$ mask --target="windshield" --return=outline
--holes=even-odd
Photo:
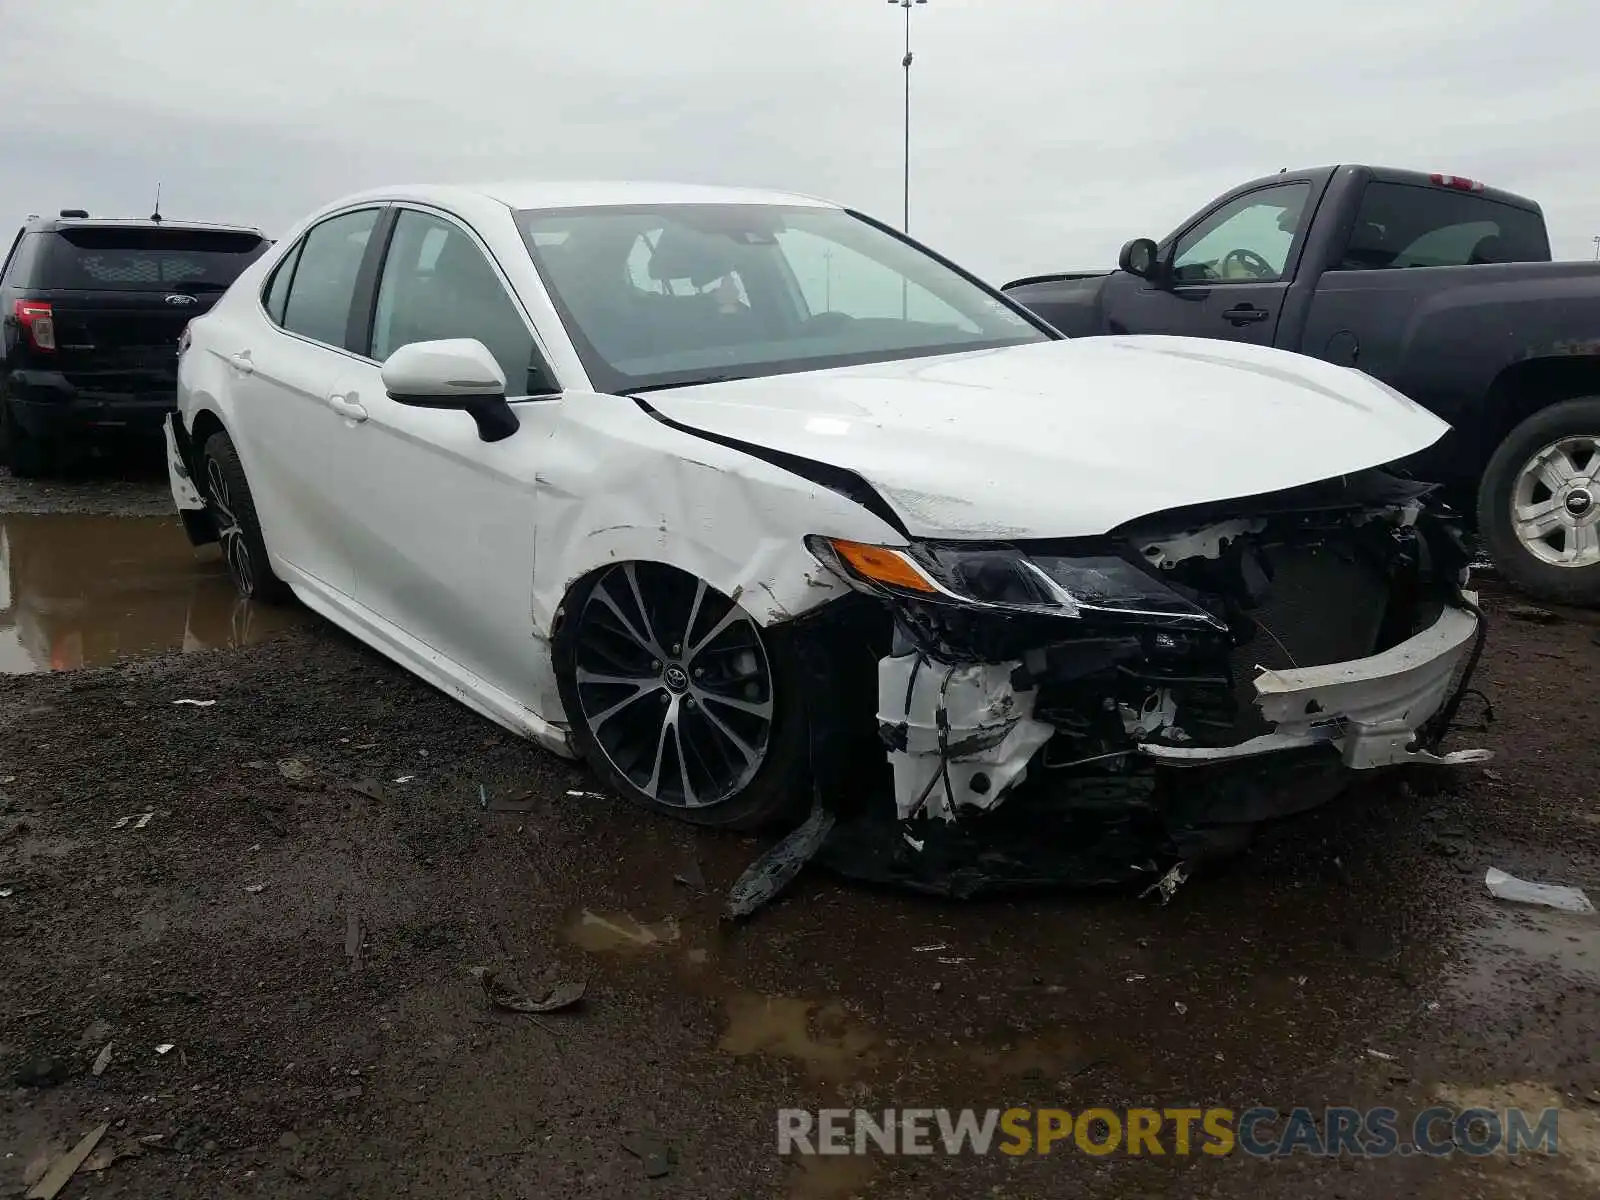
[[[597,390],[623,392],[1047,341],[1048,335],[989,291],[888,232],[840,209],[793,206],[699,204],[530,210],[517,214],[524,240]]]
[[[152,290],[223,291],[270,244],[261,236],[245,232],[105,226],[60,230],[53,239],[41,286],[64,289],[145,291]]]

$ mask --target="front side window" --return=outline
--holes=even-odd
[[[1475,194],[1418,185],[1374,182],[1366,186],[1348,245],[1336,269],[1362,270],[1548,261],[1550,253],[1544,224],[1538,213]]]
[[[1173,277],[1176,282],[1271,281],[1281,280],[1311,191],[1308,183],[1296,182],[1259,189],[1228,201],[1179,237],[1174,247]]]
[[[345,344],[357,279],[368,241],[379,214],[379,209],[364,209],[329,218],[312,228],[303,239],[283,310],[283,328],[329,346],[355,349]]]
[[[596,388],[618,392],[975,350],[1050,340],[1050,336],[983,287],[884,230],[840,209],[782,205],[702,204],[697,205],[617,206],[522,211],[516,216],[526,245]]]
[[[482,250],[460,226],[440,218],[405,209],[398,216],[379,285],[372,336],[372,356],[382,362],[399,347],[421,341],[462,338],[476,339],[490,351],[505,374],[509,395],[527,395],[544,388],[537,382],[544,376],[535,365],[534,342],[526,322]]]

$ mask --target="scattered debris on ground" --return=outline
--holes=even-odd
[[[587,980],[575,979],[558,982],[544,989],[539,999],[535,999],[502,982],[495,968],[473,967],[469,971],[479,982],[488,1001],[493,1007],[507,1011],[525,1014],[542,1014],[574,1007],[582,1001],[586,991]]]
[[[737,920],[747,917],[769,902],[790,884],[818,852],[835,826],[836,815],[818,804],[804,823],[784,837],[747,868],[730,890],[725,907],[727,918]]]
[[[26,1195],[26,1200],[53,1200],[83,1164],[110,1128],[110,1123],[102,1123],[84,1135],[77,1144],[58,1158],[50,1167],[44,1176]]]
[[[1595,912],[1593,904],[1581,889],[1569,886],[1531,882],[1519,879],[1497,868],[1489,867],[1484,882],[1491,894],[1497,898],[1513,902],[1546,907],[1572,913],[1591,914]]]
[[[669,1174],[677,1162],[677,1154],[657,1132],[645,1130],[625,1135],[621,1141],[623,1148],[640,1160],[646,1178],[660,1178]]]

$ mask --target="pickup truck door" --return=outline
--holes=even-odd
[[[1228,197],[1170,237],[1160,247],[1161,272],[1154,281],[1120,271],[1107,278],[1101,295],[1107,333],[1155,333],[1233,340],[1271,346],[1309,222],[1313,187],[1307,179],[1288,179]]]

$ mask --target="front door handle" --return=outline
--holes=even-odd
[[[229,362],[234,369],[245,375],[253,374],[254,368],[250,353],[247,349],[230,356]]]
[[[369,415],[366,409],[351,396],[331,395],[328,402],[335,412],[347,419],[358,422],[367,420]]]
[[[1267,319],[1270,315],[1269,311],[1264,309],[1255,307],[1248,303],[1240,303],[1232,308],[1225,310],[1222,315],[1231,323],[1237,326],[1258,322]]]

